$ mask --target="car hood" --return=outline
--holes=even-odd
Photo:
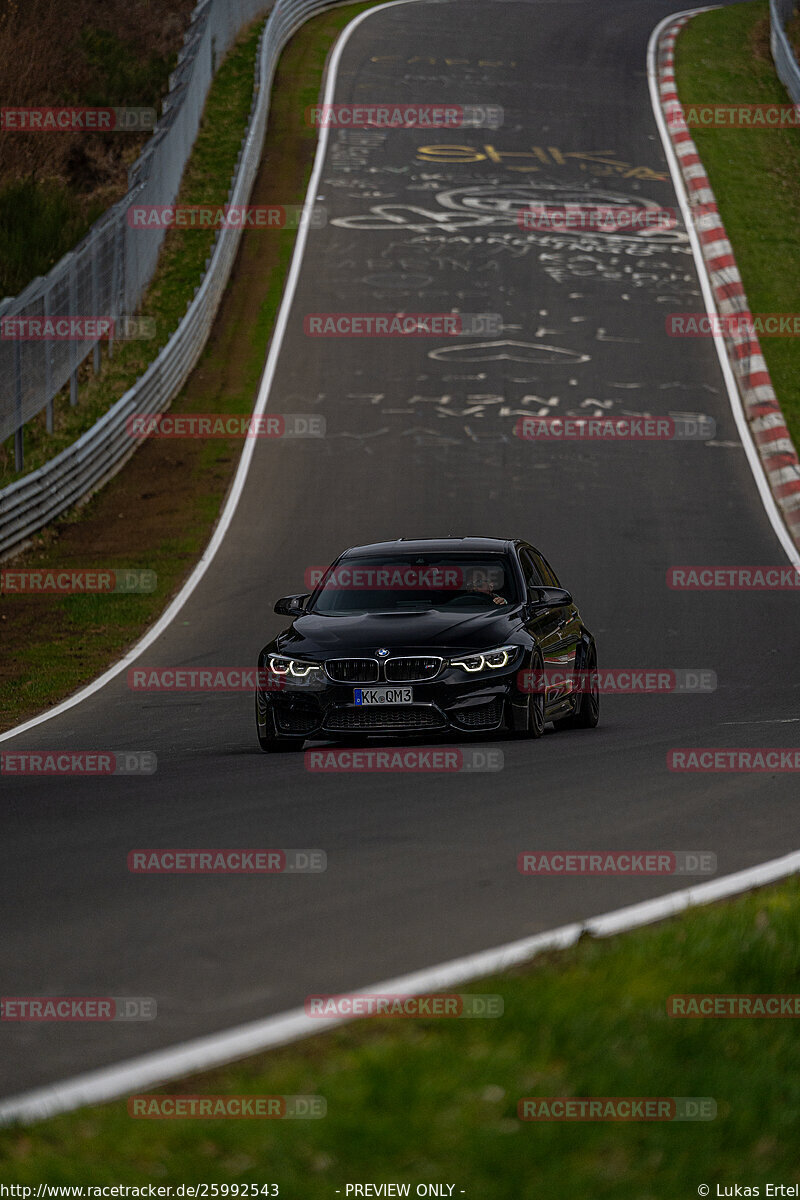
[[[438,610],[415,613],[374,613],[339,616],[320,616],[312,613],[300,617],[276,639],[276,648],[286,654],[294,653],[309,657],[320,657],[374,655],[378,648],[385,647],[394,653],[428,653],[438,650],[457,653],[491,648],[506,643],[521,626],[521,610],[519,604],[506,611],[456,614]]]

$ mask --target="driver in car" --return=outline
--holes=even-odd
[[[496,572],[490,569],[485,571],[474,571],[471,579],[466,585],[466,591],[490,596],[494,605],[506,605],[509,600],[498,591],[498,584],[502,584],[502,572],[499,580]]]

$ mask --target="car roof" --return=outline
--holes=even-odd
[[[401,539],[351,547],[342,554],[341,559],[353,556],[369,556],[399,552],[418,553],[460,552],[473,553],[509,553],[515,545],[515,540],[483,537],[458,537],[451,536],[444,538],[414,539]]]

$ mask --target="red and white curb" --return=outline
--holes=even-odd
[[[674,69],[674,50],[677,36],[693,14],[687,13],[677,17],[663,28],[657,43],[658,92],[667,130],[684,180],[690,209],[709,275],[713,297],[719,314],[743,316],[742,326],[752,325],[747,298],[730,244],[704,167],[685,121],[684,112],[677,93]],[[741,398],[747,422],[770,488],[796,547],[800,549],[800,462],[775,393],[757,336],[750,332],[725,336],[725,344]]]
[[[83,1106],[100,1104],[286,1045],[320,1032],[318,1021],[298,1008],[63,1080],[16,1096],[0,1099],[0,1126],[38,1121]],[[544,951],[569,947],[585,934],[603,938],[676,916],[692,906],[713,903],[800,873],[800,850],[782,857],[723,877],[483,951],[364,989],[355,995],[396,992],[417,995],[492,976],[528,961]],[[128,666],[167,628],[197,585],[213,559],[233,518],[253,453],[246,447],[216,532],[199,565],[157,624],[123,659],[93,683],[54,709],[0,736],[1,743],[83,702]],[[300,228],[254,414],[264,413],[298,279],[308,228],[307,223]],[[334,47],[326,76],[324,104],[332,103],[340,58],[350,35],[375,9],[363,12],[347,26]],[[787,540],[777,512],[772,517],[773,499],[762,479],[757,479],[758,489],[771,522],[792,561],[800,564],[795,547]],[[317,194],[327,146],[328,125],[323,124],[305,202],[311,204]],[[683,20],[669,18],[654,32],[648,51],[648,74],[652,85],[651,50],[668,24],[676,32]],[[340,1016],[326,1021],[326,1030],[347,1023],[354,1018]],[[719,286],[741,282],[734,265]],[[676,100],[672,67],[673,35],[669,61],[672,93]],[[384,8],[416,0],[392,0]],[[715,240],[725,239],[721,223]],[[785,429],[777,403],[774,412]]]

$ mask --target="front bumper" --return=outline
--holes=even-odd
[[[257,700],[259,723],[265,723],[271,710],[278,736],[304,738],[410,734],[463,733],[526,728],[528,699],[517,687],[519,664],[496,672],[481,672],[479,677],[468,678],[457,668],[447,668],[433,680],[404,685],[377,684],[372,686],[408,686],[413,688],[413,703],[401,705],[355,705],[354,688],[365,685],[336,683],[326,680],[314,686],[295,686],[283,679],[275,689],[258,689]]]

